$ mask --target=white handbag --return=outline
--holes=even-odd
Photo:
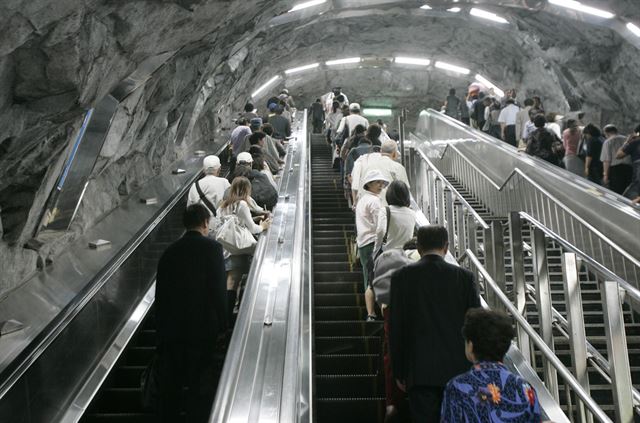
[[[234,213],[220,217],[222,222],[215,234],[216,239],[231,255],[253,254],[257,242],[250,230],[241,224],[236,214]]]

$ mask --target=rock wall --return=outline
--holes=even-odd
[[[2,0],[0,8],[0,146],[0,298],[50,261],[74,236],[92,226],[153,177],[194,146],[213,146],[224,140],[234,117],[256,87],[286,68],[350,55],[415,55],[459,63],[485,75],[503,87],[518,87],[521,95],[542,94],[548,109],[563,112],[585,108],[600,119],[613,120],[626,129],[636,122],[640,98],[640,58],[636,49],[610,30],[568,20],[558,27],[558,18],[547,14],[510,11],[514,23],[504,29],[459,16],[433,17],[421,16],[406,6],[315,15],[278,26],[269,26],[270,19],[287,11],[293,2],[222,0],[135,0],[124,2],[89,0]],[[82,121],[83,115],[147,58],[169,51],[179,52],[119,106],[71,231],[34,241],[44,209]],[[438,105],[451,85],[463,91],[469,80],[434,71],[423,73],[389,67],[348,72],[324,71],[288,78],[283,82],[304,106],[339,82],[356,102],[405,107],[413,111]],[[256,100],[259,107],[267,97]],[[632,9],[634,1],[623,5]]]

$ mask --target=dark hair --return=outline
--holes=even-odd
[[[354,133],[359,134],[365,133],[366,129],[363,125],[359,124],[355,126]]]
[[[183,215],[183,224],[186,230],[191,230],[196,229],[201,227],[208,221],[210,217],[210,213],[204,205],[198,203],[188,206]]]
[[[244,107],[245,112],[252,112],[254,109],[255,108],[253,104],[249,102],[250,103],[246,103],[246,105]]]
[[[259,151],[255,150],[253,151],[249,151],[251,152],[253,161],[251,167],[252,169],[260,171],[264,170],[265,165],[264,156],[261,150]]]
[[[281,106],[277,106],[279,107],[276,107],[274,111],[276,115],[282,115],[284,111],[284,108]]]
[[[417,244],[422,251],[427,251],[445,248],[448,244],[448,233],[446,228],[442,226],[432,225],[427,226],[423,226],[418,229],[417,236]]]
[[[239,125],[246,125],[248,122],[248,120],[244,118],[239,118],[236,120],[236,124]]]
[[[392,205],[402,207],[410,207],[410,195],[409,190],[406,184],[402,181],[398,180],[395,180],[391,182],[387,188],[386,196],[385,197],[388,205]]]
[[[251,155],[253,160],[255,161],[256,157],[258,156],[262,157],[264,153],[263,154],[263,150],[260,146],[256,145],[252,145],[249,149],[248,151]]]
[[[462,330],[462,334],[466,341],[472,342],[473,346],[473,352],[477,361],[502,361],[511,344],[514,334],[511,318],[505,314],[500,312],[478,308],[468,309],[466,314],[464,324]]]
[[[456,92],[455,88],[451,88],[449,91],[449,95],[455,95],[456,93]]]
[[[344,102],[345,100],[345,99],[344,95],[340,94],[341,95],[336,96],[336,100],[339,102]]]
[[[604,132],[607,133],[616,134],[618,133],[618,129],[612,124],[607,124],[603,129]]]
[[[249,141],[251,145],[257,145],[260,141],[266,137],[265,133],[260,131],[256,131],[249,136]]]
[[[595,138],[597,138],[601,136],[601,132],[599,128],[595,125],[591,123],[585,126],[583,130],[583,134],[586,134],[591,136]]]
[[[507,98],[505,103],[508,104],[515,104],[515,99],[514,99],[510,97],[511,98]]]
[[[378,140],[382,133],[382,129],[379,125],[375,124],[372,124],[368,126],[366,133],[366,137],[373,142]]]
[[[317,97],[316,102],[320,103],[322,101],[320,100],[322,99],[318,98]]]
[[[273,135],[273,127],[272,125],[268,123],[264,123],[262,127],[262,132],[269,136]]]
[[[243,163],[241,165],[240,163],[236,165],[236,166],[233,173],[228,177],[229,182],[233,182],[236,178],[241,177],[245,177],[249,179],[251,175],[251,166],[248,165]]]
[[[417,249],[417,239],[418,238],[414,237],[413,238],[406,242],[402,247],[403,250],[413,250]]]
[[[547,121],[544,115],[543,114],[539,114],[533,118],[533,122],[535,127],[538,128],[543,128],[545,125]]]
[[[537,108],[533,108],[529,110],[529,117],[532,122],[534,118],[535,117],[538,115],[543,114],[543,111]]]
[[[635,127],[634,132],[635,133],[640,133],[640,125],[639,125]]]
[[[333,101],[332,104],[332,112],[335,114],[340,107],[340,106],[339,102],[335,101]]]
[[[533,99],[529,98],[527,98],[526,100],[525,98],[524,105],[526,107],[535,105],[534,104],[534,103]]]

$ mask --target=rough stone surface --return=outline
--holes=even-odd
[[[76,235],[90,227],[195,145],[222,141],[234,117],[254,89],[281,70],[309,63],[354,55],[389,57],[398,54],[427,57],[463,65],[490,78],[504,88],[517,87],[521,96],[537,94],[543,96],[547,109],[563,113],[583,109],[596,121],[610,120],[627,129],[636,121],[640,98],[640,58],[637,48],[612,30],[549,13],[506,8],[502,12],[512,23],[506,27],[486,24],[453,14],[427,15],[405,5],[381,6],[318,14],[308,13],[304,19],[269,28],[269,20],[290,10],[294,1],[186,0],[107,1],[91,0],[3,0],[0,4],[0,134],[0,262],[0,297],[18,285],[36,271],[38,262],[47,263]],[[40,235],[36,250],[24,247],[38,232],[44,209],[86,112],[148,58],[169,51],[179,52],[119,106],[76,217],[68,233]],[[289,77],[270,91],[287,85],[303,106],[338,83],[344,87],[351,99],[369,105],[404,107],[415,113],[422,108],[438,106],[451,86],[464,90],[470,80],[435,70],[422,71],[386,65],[349,71],[319,70]],[[610,2],[618,15],[637,15],[636,0]],[[256,100],[261,107],[266,97]]]

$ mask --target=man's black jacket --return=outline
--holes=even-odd
[[[195,344],[215,342],[219,333],[227,328],[226,297],[226,277],[222,247],[219,243],[202,235],[195,231],[187,231],[183,237],[169,246],[160,259],[158,266],[156,289],[156,312],[158,343],[173,342]]]

